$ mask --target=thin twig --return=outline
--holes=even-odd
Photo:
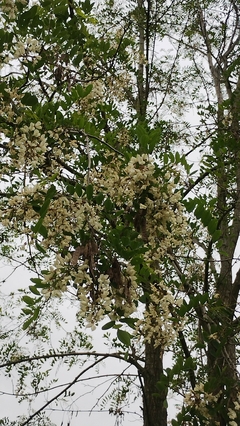
[[[66,393],[68,389],[70,389],[78,380],[84,373],[91,369],[105,359],[109,355],[106,355],[97,360],[92,364],[85,369],[76,376],[73,381],[68,384],[64,389],[55,396],[48,401],[39,409],[33,414],[24,422],[20,425],[23,426],[29,424],[29,422],[39,414],[48,406],[53,402],[57,400],[60,396]]]
[[[69,352],[66,352],[50,354],[41,355],[37,355],[30,357],[25,357],[17,359],[18,360],[10,361],[6,362],[0,365],[0,369],[11,365],[15,365],[27,362],[31,362],[33,361],[54,358],[62,358],[72,356],[98,356],[107,358],[108,357],[116,358],[124,361],[129,362],[134,365],[139,369],[141,370],[142,369],[141,365],[139,365],[137,361],[130,357],[126,360],[125,358],[125,354],[123,353],[116,353],[110,354],[94,352],[78,352],[73,351]]]
[[[72,129],[68,129],[71,133],[76,134],[80,133],[81,134],[87,138],[94,139],[98,141],[106,146],[118,154],[124,157],[124,154],[119,151],[108,143],[100,138],[94,135],[93,135],[86,133],[82,130]]]

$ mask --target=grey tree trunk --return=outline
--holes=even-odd
[[[143,401],[144,426],[167,426],[167,412],[166,403],[167,391],[164,389],[160,391],[156,383],[160,381],[163,370],[163,351],[161,347],[154,348],[154,341],[150,344],[146,344],[145,349],[145,367],[144,378]]]

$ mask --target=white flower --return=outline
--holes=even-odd
[[[35,129],[35,123],[32,123],[31,121],[29,128],[30,131],[34,131]]]
[[[16,49],[14,53],[14,58],[18,58],[24,55],[25,53],[25,47],[23,43],[24,42],[19,41],[16,45]]]
[[[35,129],[33,133],[33,136],[37,138],[41,135],[40,134],[39,130]]]
[[[229,419],[235,419],[237,416],[236,412],[232,409],[230,408],[229,407],[228,412]]]
[[[39,121],[35,123],[35,128],[39,130],[42,129],[42,126],[40,121]]]

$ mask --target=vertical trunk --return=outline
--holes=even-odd
[[[234,9],[236,14],[235,23],[232,28],[232,37],[224,40],[223,50],[219,50],[218,60],[214,54],[214,48],[204,18],[204,11],[199,8],[199,21],[201,33],[205,44],[208,63],[214,87],[218,106],[217,117],[217,130],[219,142],[219,146],[216,152],[218,159],[218,169],[216,175],[217,193],[218,226],[221,231],[221,247],[219,251],[221,266],[218,278],[214,289],[218,295],[222,305],[221,309],[215,310],[210,308],[209,313],[211,320],[211,334],[217,333],[217,339],[210,339],[208,345],[208,380],[211,392],[218,395],[219,409],[211,420],[222,426],[229,424],[228,417],[228,408],[234,411],[239,387],[239,381],[237,376],[236,355],[233,321],[239,290],[239,282],[234,286],[232,274],[232,261],[239,236],[240,226],[240,183],[239,160],[240,155],[239,144],[239,106],[240,78],[236,84],[233,91],[234,85],[226,72],[228,67],[227,63],[232,61],[231,54],[239,42],[239,34],[237,37],[237,30],[239,22],[237,6],[235,4]],[[225,119],[226,108],[223,103],[229,101],[228,124]],[[240,424],[239,416],[236,420],[236,424]],[[231,202],[233,207],[228,209]]]
[[[166,403],[167,389],[159,390],[157,384],[160,380],[163,373],[163,349],[159,345],[156,349],[154,346],[153,340],[151,343],[145,343],[145,366],[143,376],[143,426],[167,426],[167,412]],[[149,58],[150,34],[151,4],[150,0],[147,1],[147,10],[144,5],[144,0],[137,0],[138,38],[139,36],[139,60],[137,74],[137,82],[138,92],[136,106],[136,110],[138,117],[138,122],[144,122],[146,119],[147,107],[149,92],[149,74],[150,70],[148,62]]]
[[[139,59],[137,75],[137,84],[138,90],[137,105],[138,121],[144,121],[146,117],[146,97],[144,75],[144,71],[145,49],[145,11],[144,4],[143,0],[137,0],[138,8],[138,20],[139,42]]]
[[[167,417],[166,400],[167,392],[165,389],[161,390],[157,387],[157,381],[158,383],[163,372],[163,352],[161,347],[154,348],[154,342],[149,343],[151,344],[146,344],[145,349],[145,362],[144,385],[143,403],[144,415],[144,426],[167,426]]]

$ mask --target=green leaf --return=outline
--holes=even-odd
[[[160,377],[160,379],[157,383],[157,389],[161,392],[166,389],[169,383],[169,377],[163,373],[162,373]]]
[[[46,194],[46,198],[45,198],[46,200],[49,199],[51,200],[55,195],[57,191],[55,186],[52,184],[48,190]]]
[[[149,298],[149,293],[145,292],[144,294],[139,297],[139,301],[144,304],[145,304],[149,301],[150,297]]]
[[[37,242],[35,242],[35,245],[37,249],[38,250],[43,254],[47,253],[46,252],[46,250]]]
[[[93,86],[94,85],[90,84],[85,88],[80,84],[76,85],[74,89],[75,93],[74,92],[74,97],[78,96],[78,98],[83,98],[87,96],[88,96],[88,95],[92,90]]]
[[[169,161],[169,157],[167,153],[165,152],[163,156],[164,165],[167,165]]]
[[[34,305],[35,303],[35,299],[34,299],[29,296],[26,295],[22,297],[22,300],[27,304],[30,306]]]
[[[82,18],[86,19],[87,17],[87,15],[78,7],[77,6],[76,11],[77,15]]]
[[[90,84],[85,88],[84,93],[84,95],[82,96],[86,97],[92,90],[93,86],[94,85]]]
[[[41,279],[38,278],[34,279],[36,278],[31,278],[31,281],[35,283],[35,287],[38,288],[47,288],[49,287],[49,283],[43,283]]]
[[[191,306],[186,303],[188,302],[183,301],[183,303],[180,307],[178,311],[178,315],[182,317],[184,317],[184,316],[187,312],[191,310]]]
[[[126,324],[133,329],[135,329],[135,324],[138,320],[135,318],[121,318],[119,321]]]
[[[196,368],[196,366],[194,360],[193,361],[192,357],[187,357],[184,366],[185,371],[186,370],[195,370]]]
[[[131,342],[131,335],[126,331],[119,329],[118,328],[117,335],[118,339],[125,345],[128,347],[130,346]]]
[[[79,98],[83,98],[84,96],[84,90],[82,86],[82,85],[79,84],[75,86],[74,91],[76,91],[77,95]]]
[[[65,5],[60,5],[54,8],[54,12],[56,17],[61,17],[67,19],[68,17],[68,7]]]
[[[115,321],[111,321],[102,326],[102,330],[107,330],[111,328],[113,328],[114,324],[115,326]]]
[[[75,190],[74,186],[69,184],[68,186],[67,184],[67,192],[71,195],[73,195]]]
[[[76,183],[75,190],[76,192],[79,197],[81,197],[82,193],[82,186],[78,183],[77,185]]]
[[[34,320],[34,317],[33,316],[31,317],[26,321],[24,323],[22,328],[24,329],[22,330],[26,330],[31,324]]]
[[[110,198],[107,198],[104,203],[104,206],[107,212],[112,210],[113,208],[113,204]]]
[[[45,239],[47,237],[48,233],[47,229],[42,224],[43,220],[42,216],[34,227],[33,225],[31,229],[36,233],[40,233]]]
[[[38,104],[38,100],[36,96],[29,93],[26,93],[23,97],[21,101],[23,105],[30,106],[36,106],[34,105]]]
[[[148,150],[147,149],[149,141],[149,135],[146,130],[143,126],[139,124],[136,128],[136,134],[139,140],[140,144],[140,146],[144,152]]]
[[[188,212],[190,213],[195,209],[196,205],[196,199],[194,198],[195,199],[190,199],[186,201],[184,201],[184,204]]]
[[[203,205],[202,204],[198,204],[198,205],[194,213],[197,219],[201,219],[204,209]]]
[[[99,193],[95,198],[95,200],[96,204],[100,205],[102,202],[104,198],[104,194],[103,193]]]
[[[217,228],[218,224],[218,220],[214,218],[208,223],[208,230],[211,236],[212,235],[215,233],[215,232]]]
[[[40,295],[40,293],[35,286],[29,286],[29,288],[32,293],[36,295]]]
[[[86,188],[86,192],[88,200],[91,200],[93,196],[93,185],[89,184],[91,185],[88,185]]]
[[[175,154],[175,160],[177,164],[180,163],[181,159],[179,152],[177,151]]]
[[[84,54],[80,53],[74,58],[73,63],[73,65],[78,66],[82,61],[83,55]],[[74,91],[74,89],[72,93],[73,95]]]
[[[78,53],[80,48],[79,49],[79,45],[75,45],[71,50],[70,54],[72,58],[74,56],[75,56],[76,53]]]
[[[48,234],[47,228],[46,227],[42,225],[39,230],[39,233],[45,238],[47,238]]]
[[[27,308],[22,308],[22,312],[26,315],[32,315],[33,311],[31,309]]]
[[[36,224],[36,225],[32,227],[33,232],[38,233],[38,232],[45,238],[47,237],[48,233],[46,228],[42,225],[44,217],[46,216],[50,203],[52,199],[56,193],[57,192],[55,186],[52,184],[48,190],[45,197],[45,200],[42,206],[39,211],[39,215],[41,216],[39,220]]]
[[[86,0],[80,5],[82,6],[82,10],[87,14],[89,14],[91,12],[94,5],[94,2],[91,3],[90,0]]]
[[[208,226],[208,225],[211,221],[212,220],[212,216],[210,212],[208,210],[204,209],[202,213],[201,219],[204,226]]]
[[[42,284],[42,280],[39,278],[31,278],[30,281],[36,284],[37,287],[39,284]]]
[[[33,320],[36,320],[38,318],[40,311],[40,306],[38,306],[34,311],[33,316]]]
[[[37,12],[38,8],[38,6],[37,5],[33,5],[29,10],[23,13],[19,14],[18,20],[18,24],[20,29],[27,28],[27,25],[28,27],[30,21],[34,18]]]
[[[220,239],[221,235],[221,231],[219,230],[217,230],[213,233],[212,238],[213,242],[216,242]]]
[[[50,199],[46,199],[46,200],[42,206],[39,212],[39,215],[42,217],[40,218],[44,218],[46,216],[50,203],[51,200]]]

